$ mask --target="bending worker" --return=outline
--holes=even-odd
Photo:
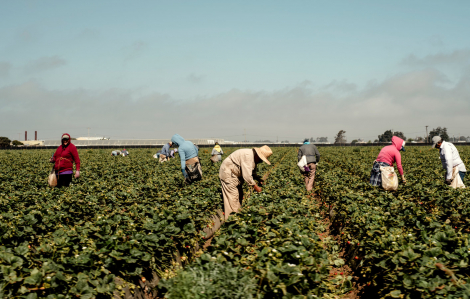
[[[159,157],[159,162],[162,163],[168,160],[169,160],[170,153],[170,149],[172,145],[172,142],[170,142],[166,144],[162,147]]]
[[[211,154],[214,158],[212,159],[214,160],[210,159],[214,162],[220,162],[222,159],[223,151],[220,146],[218,142],[216,142],[214,147],[211,153]],[[215,156],[217,157],[214,157]]]
[[[405,141],[397,136],[392,136],[392,145],[390,145],[383,147],[374,163],[371,171],[370,184],[374,186],[382,186],[382,179],[380,167],[388,167],[393,166],[395,162],[402,179],[402,183],[406,183],[406,181],[401,161],[401,156],[400,151],[405,151]]]
[[[181,170],[183,175],[188,183],[202,178],[202,169],[199,162],[198,153],[198,149],[193,143],[189,141],[185,141],[180,135],[176,134],[171,137],[172,143],[177,147],[181,162]],[[188,174],[186,170],[190,171],[192,174]]]
[[[254,180],[255,178],[261,185],[263,182],[256,172],[256,165],[263,162],[263,161],[270,165],[268,159],[272,154],[271,149],[265,145],[260,148],[246,149],[241,149],[237,150],[228,156],[222,163],[219,172],[219,177],[221,182],[224,205],[225,220],[227,220],[229,216],[232,212],[238,212],[241,207],[243,198],[243,180],[247,182],[248,185],[253,186],[256,192],[261,192],[261,188],[257,186]]]
[[[466,169],[457,149],[452,143],[441,140],[443,139],[439,136],[435,136],[432,138],[433,144],[432,148],[438,148],[440,153],[440,157],[442,164],[443,169],[446,170],[445,179],[445,184],[450,185],[452,182],[453,170],[456,166],[463,183],[463,180],[466,173]]]
[[[314,144],[310,144],[309,140],[305,139],[303,145],[299,148],[298,153],[298,162],[304,156],[306,156],[308,171],[303,172],[306,190],[310,192],[313,188],[314,183],[317,164],[320,160],[320,154],[317,148]]]

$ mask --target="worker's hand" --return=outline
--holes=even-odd
[[[80,176],[80,172],[78,171],[76,171],[75,174],[75,178],[78,178]]]
[[[54,162],[54,158],[52,156],[49,161],[52,163]]]
[[[254,190],[259,193],[260,192],[262,191],[262,188],[258,187],[260,186],[254,185]]]
[[[451,179],[446,179],[445,182],[446,185],[451,185],[452,181]]]
[[[405,184],[406,184],[406,180],[403,174],[401,177],[402,178],[402,182]]]
[[[182,173],[185,178],[188,178],[188,176],[185,170],[186,169],[181,169]]]
[[[264,181],[262,178],[259,178],[258,181],[260,185],[264,185],[265,182]]]

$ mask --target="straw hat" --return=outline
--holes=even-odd
[[[261,159],[269,165],[271,165],[271,164],[268,160],[268,159],[273,153],[271,149],[266,145],[265,145],[260,148],[253,148]]]

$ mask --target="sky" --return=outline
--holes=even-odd
[[[74,136],[103,136],[115,139],[166,139],[177,133],[186,138],[219,138],[238,141],[247,140],[286,140],[297,142],[306,137],[327,137],[330,142],[339,130],[345,130],[348,141],[360,138],[373,141],[386,130],[402,131],[407,138],[426,135],[425,128],[447,127],[451,136],[470,136],[470,53],[470,1],[117,1],[0,1],[0,136],[23,140],[25,130],[32,139],[36,130],[40,140],[58,139],[65,131]]]

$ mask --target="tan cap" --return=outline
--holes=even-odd
[[[268,160],[268,159],[273,153],[271,149],[266,145],[265,145],[260,148],[253,148],[261,159],[266,163],[269,165],[271,165],[271,164]]]
[[[69,139],[70,138],[69,135],[65,134],[63,134],[61,138],[62,139]]]

